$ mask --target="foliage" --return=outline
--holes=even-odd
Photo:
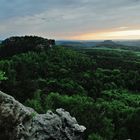
[[[63,108],[70,112],[74,116],[75,116],[79,123],[86,126],[87,130],[84,136],[84,140],[122,140],[132,138],[130,139],[138,140],[140,136],[139,133],[139,120],[140,92],[140,58],[134,53],[130,51],[120,51],[95,49],[75,50],[59,46],[55,46],[50,49],[47,46],[47,40],[42,38],[30,37],[25,37],[21,38],[17,38],[13,47],[6,50],[4,56],[0,55],[1,58],[0,63],[0,70],[5,72],[0,72],[0,80],[5,80],[0,83],[1,90],[13,96],[26,105],[33,108],[40,113],[44,113],[49,109],[55,110],[57,108]],[[0,49],[0,51],[9,46],[9,39],[3,43],[3,45]],[[32,46],[40,43],[47,47],[43,49]],[[18,46],[25,49],[19,49]],[[12,49],[12,53],[10,53],[10,49]],[[8,79],[4,76],[8,76]]]
[[[1,71],[0,72],[0,81],[5,80],[7,80],[7,77],[5,77],[5,72]]]
[[[88,140],[104,140],[102,137],[98,135],[93,133],[94,134],[89,135]]]
[[[44,112],[42,105],[41,95],[41,91],[39,90],[35,92],[34,97],[34,98],[30,100],[28,98],[25,103],[25,104],[30,107],[35,109],[37,112],[42,113]]]

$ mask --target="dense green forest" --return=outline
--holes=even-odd
[[[51,41],[38,37],[29,37],[16,37],[12,38],[12,42],[8,39],[2,42],[0,49],[0,89],[6,93],[13,96],[24,104],[35,109],[38,113],[45,113],[48,109],[54,110],[57,108],[63,108],[68,111],[74,116],[75,116],[79,123],[84,125],[87,129],[83,137],[86,140],[123,140],[127,139],[138,140],[140,139],[140,93],[140,56],[135,52],[130,50],[128,51],[123,51],[99,49],[80,49],[76,50],[60,46],[56,46],[54,40]],[[53,46],[51,49],[49,46],[50,42]]]

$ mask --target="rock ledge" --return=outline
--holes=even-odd
[[[82,140],[81,136],[83,132],[84,132],[86,128],[85,127],[78,124],[75,118],[70,116],[69,112],[67,112],[63,109],[57,109],[55,114],[51,111],[49,111],[45,114],[39,114],[32,109],[27,107],[26,107],[17,101],[12,97],[2,92],[0,92],[0,139],[9,140]]]

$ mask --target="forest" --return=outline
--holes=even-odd
[[[139,51],[131,50],[130,48],[126,51],[122,50],[112,49],[100,49],[102,48],[90,49],[81,48],[76,49],[69,47],[55,45],[55,41],[35,36],[26,36],[24,37],[11,37],[1,42],[0,47],[0,90],[14,97],[26,106],[34,108],[39,113],[44,113],[51,109],[51,110],[55,111],[56,108],[63,108],[71,113],[77,119],[80,124],[84,125],[87,129],[83,136],[83,140],[123,140],[127,139],[138,140],[140,139],[140,98],[140,58]],[[51,43],[52,47],[49,47]]]

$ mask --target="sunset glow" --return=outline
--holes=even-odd
[[[139,29],[137,30],[133,30],[117,31],[111,31],[107,32],[109,31],[104,32],[100,32],[98,33],[99,32],[94,33],[84,34],[77,36],[73,37],[73,39],[86,40],[95,40],[110,39],[140,39],[140,31]]]

